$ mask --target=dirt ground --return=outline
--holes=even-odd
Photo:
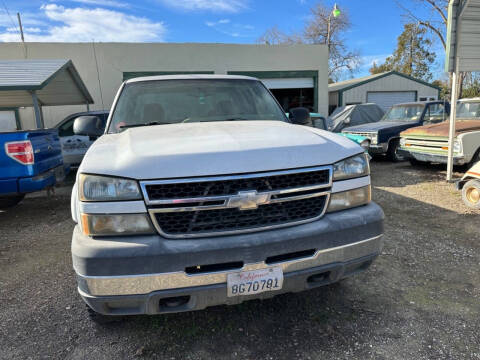
[[[297,294],[285,294],[269,300],[246,302],[240,305],[214,307],[203,311],[168,315],[130,317],[115,323],[101,326],[89,321],[82,299],[77,295],[70,255],[70,237],[74,225],[70,217],[69,188],[58,189],[54,197],[48,198],[43,194],[28,197],[18,206],[0,215],[0,359],[52,358],[57,359],[112,359],[135,358],[184,359],[462,359],[480,359],[480,255],[479,212],[468,210],[463,204],[459,193],[444,181],[445,172],[439,167],[412,167],[406,163],[373,162],[372,167],[374,198],[385,210],[385,246],[382,254],[368,271],[338,284]]]

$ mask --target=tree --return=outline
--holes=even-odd
[[[393,54],[386,59],[385,63],[379,66],[374,64],[370,70],[371,74],[375,73],[394,70],[419,79],[430,81],[432,77],[430,66],[435,62],[435,53],[430,51],[431,44],[431,40],[425,37],[426,29],[420,27],[416,24],[404,24],[404,30],[397,40],[397,47]]]
[[[401,0],[394,0],[403,11],[405,16],[409,22],[414,22],[419,24],[419,26],[431,32],[441,43],[444,49],[446,50],[446,35],[448,20],[448,8],[449,0],[414,0],[418,5],[424,7],[431,9],[428,16],[425,18],[421,18],[417,15],[415,10],[412,10],[405,6],[405,2]]]
[[[272,44],[294,44],[298,43],[315,44],[326,44],[329,48],[329,79],[337,80],[345,72],[354,73],[360,64],[360,57],[358,51],[351,51],[346,45],[343,36],[351,26],[347,11],[343,8],[341,15],[337,17],[331,16],[332,7],[327,7],[322,1],[311,9],[311,18],[305,23],[304,28],[301,34],[294,33],[290,34],[284,33],[275,26],[267,30],[257,41],[257,43]],[[328,30],[330,22],[330,33]]]
[[[369,71],[372,75],[375,74],[381,73],[392,70],[389,65],[386,64],[386,63],[379,65],[376,64],[376,62],[373,62],[372,66],[369,70]]]
[[[322,1],[311,9],[311,19],[306,23],[303,34],[306,43],[319,44],[324,44],[328,46],[329,50],[329,77],[337,80],[344,71],[353,74],[360,64],[360,56],[358,51],[353,50],[349,50],[345,43],[343,36],[350,28],[351,24],[348,13],[344,8],[341,15],[337,17],[332,16],[332,9],[328,7]]]
[[[301,36],[294,34],[287,34],[283,32],[279,29],[277,25],[276,25],[266,30],[257,40],[257,43],[267,44],[267,45],[290,44],[295,44],[304,42]]]

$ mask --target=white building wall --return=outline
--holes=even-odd
[[[95,51],[99,67],[99,74],[102,91],[104,107],[109,109],[116,93],[123,79],[123,72],[150,71],[212,71],[217,74],[225,74],[229,71],[285,71],[308,70],[318,71],[318,112],[328,114],[328,56],[327,47],[323,45],[259,45],[172,43],[95,43]],[[31,59],[71,59],[95,101],[90,107],[91,110],[103,109],[92,43],[27,43],[27,56]],[[53,126],[69,114],[86,110],[86,106],[64,106],[60,107],[44,107],[43,112],[46,126]],[[24,59],[24,49],[22,43],[0,43],[0,60]],[[21,108],[20,117],[24,128],[34,128],[33,113],[31,108]]]
[[[417,91],[417,101],[422,97],[431,97],[438,98],[438,90],[434,88],[395,74],[390,75],[350,89],[343,92],[343,105],[350,103],[363,103],[367,102],[367,92],[372,91]]]

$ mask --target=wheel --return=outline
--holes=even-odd
[[[25,196],[23,193],[22,195],[12,196],[1,198],[0,199],[0,209],[4,209],[12,207],[18,204]]]
[[[470,180],[463,186],[462,191],[462,198],[465,204],[469,207],[475,209],[480,209],[480,180],[474,179]]]
[[[123,318],[120,316],[110,316],[101,314],[97,312],[96,312],[92,309],[86,304],[85,303],[86,306],[89,318],[94,322],[100,325],[103,325],[112,323],[122,321]]]
[[[400,147],[400,144],[399,139],[395,139],[390,142],[387,152],[387,156],[389,160],[393,162],[397,162],[404,161],[405,157],[404,156],[399,154],[398,151]]]

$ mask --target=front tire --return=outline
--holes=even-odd
[[[21,201],[22,201],[25,196],[26,195],[22,194],[20,195],[12,196],[1,198],[0,199],[0,209],[6,209],[12,207],[16,205]]]
[[[395,162],[400,162],[405,160],[404,156],[399,154],[398,151],[400,147],[400,141],[399,139],[395,139],[390,142],[387,152],[387,157],[390,161]]]
[[[462,199],[467,206],[473,209],[480,209],[480,180],[475,179],[471,180],[470,180],[463,186],[462,191]]]

